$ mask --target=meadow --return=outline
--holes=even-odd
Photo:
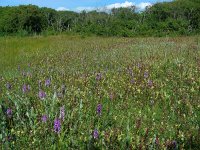
[[[200,36],[194,36],[187,37],[137,38],[99,37],[91,37],[59,35],[45,37],[41,36],[29,37],[0,37],[0,149],[200,149]]]

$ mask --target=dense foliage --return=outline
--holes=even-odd
[[[64,32],[70,32],[90,34],[100,35],[107,36],[122,36],[126,37],[135,36],[148,36],[179,35],[183,35],[196,34],[200,32],[200,2],[197,0],[176,0],[172,2],[155,3],[152,7],[148,7],[142,12],[138,12],[134,6],[127,8],[115,8],[108,12],[102,12],[94,11],[88,12],[84,11],[79,13],[70,11],[57,11],[53,9],[47,8],[39,8],[38,6],[30,5],[26,5],[11,7],[0,7],[0,35],[16,34],[20,35],[41,34],[54,34]]]

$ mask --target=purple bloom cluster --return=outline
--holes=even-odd
[[[10,108],[8,108],[6,112],[7,115],[10,119],[12,116],[12,109]]]
[[[177,143],[174,139],[172,142],[172,144],[173,148],[177,148]]]
[[[99,135],[98,130],[96,128],[93,132],[93,135],[94,139],[98,139]]]
[[[148,72],[145,71],[144,74],[144,78],[148,78],[149,75]]]
[[[137,66],[139,69],[142,67],[141,63],[138,63]]]
[[[103,105],[99,104],[98,103],[97,108],[96,110],[98,115],[101,115],[102,111],[102,106]]]
[[[50,79],[46,79],[48,80],[45,80],[45,86],[48,87],[49,87],[51,82]]]
[[[23,94],[24,93],[28,92],[27,91],[27,86],[24,84],[22,87]]]
[[[25,85],[22,86],[22,90],[24,94],[25,93],[29,91],[30,91],[31,88],[30,85],[23,84]]]
[[[43,123],[44,122],[45,123],[46,122],[48,118],[47,115],[43,115],[41,119]]]
[[[55,119],[54,122],[54,130],[57,134],[58,133],[61,131],[61,123],[59,119]]]
[[[46,93],[44,91],[40,90],[38,95],[40,99],[44,99],[46,97]]]

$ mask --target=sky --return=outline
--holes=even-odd
[[[101,10],[102,9],[109,9],[123,7],[128,7],[132,5],[135,5],[139,10],[143,10],[145,7],[153,4],[157,2],[169,1],[171,0],[0,0],[0,6],[14,6],[30,4],[36,5],[42,7],[47,7],[55,9],[59,11],[59,10],[63,10],[80,11],[84,10],[88,11],[97,9]]]

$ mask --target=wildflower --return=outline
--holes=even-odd
[[[28,92],[26,91],[28,90],[26,85],[24,84],[22,87],[23,94],[24,93]]]
[[[99,135],[98,130],[96,128],[93,132],[93,135],[94,139],[98,139]]]
[[[137,63],[137,67],[140,69],[142,67],[141,63]]]
[[[46,97],[46,93],[44,91],[40,90],[38,95],[40,99],[44,99]]]
[[[127,70],[129,75],[132,76],[133,76],[133,71],[130,69],[132,68],[128,68]]]
[[[144,78],[148,78],[149,75],[148,72],[145,71],[144,74]]]
[[[159,143],[159,139],[160,138],[156,137],[155,142],[156,145],[159,145],[160,141]]]
[[[61,108],[60,106],[60,117],[62,120],[63,121],[64,121],[65,111],[65,109],[63,105]]]
[[[42,122],[46,123],[44,122],[46,122],[48,117],[46,116],[48,115],[43,115],[41,118]]]
[[[148,80],[148,86],[152,87],[153,85],[153,84],[152,80]]]
[[[175,150],[177,147],[177,143],[174,139],[172,142],[172,146]]]
[[[46,79],[48,80],[45,80],[45,85],[46,87],[50,86],[50,79]]]
[[[7,115],[10,119],[12,116],[12,109],[10,108],[8,108],[6,112]]]
[[[110,93],[109,98],[110,96],[110,100],[113,100],[114,98],[114,93]]]
[[[98,81],[102,79],[102,74],[100,73],[99,72],[96,76],[96,80]]]
[[[130,82],[132,83],[130,84],[134,84],[135,82],[136,81],[132,78]]]
[[[57,134],[58,133],[61,131],[61,123],[59,119],[55,119],[54,122],[54,130]]]
[[[10,83],[7,83],[6,85],[7,89],[11,90],[11,86],[12,87]]]
[[[102,111],[102,106],[103,105],[99,104],[98,103],[97,108],[96,110],[98,115],[101,115]]]

